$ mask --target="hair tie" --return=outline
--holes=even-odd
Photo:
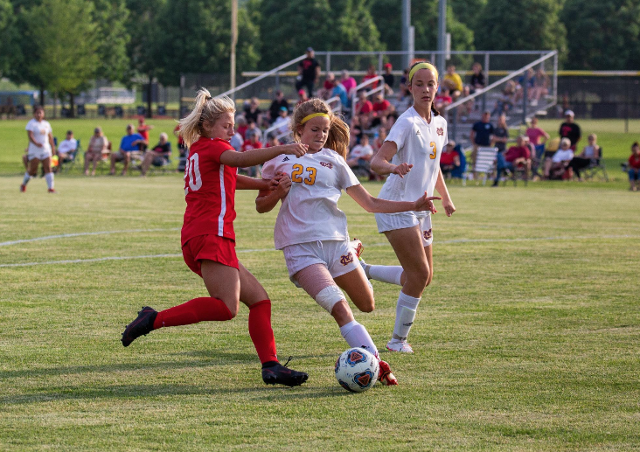
[[[300,125],[302,125],[304,124],[311,119],[315,118],[316,117],[325,117],[329,118],[329,115],[326,113],[313,113],[308,115],[301,120]]]
[[[211,96],[207,96],[206,94],[205,99],[207,101],[208,101],[212,99],[212,98]]]
[[[423,69],[427,69],[433,71],[436,76],[436,80],[438,76],[438,72],[437,70],[432,64],[424,62],[420,63],[416,64],[410,71],[408,79],[409,84],[410,84],[414,75],[418,70]]]

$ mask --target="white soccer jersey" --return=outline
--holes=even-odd
[[[308,153],[299,158],[291,155],[281,155],[264,164],[262,171],[263,178],[270,179],[278,172],[287,173],[292,181],[292,185],[280,208],[276,222],[274,236],[276,249],[296,244],[327,240],[348,240],[346,215],[338,208],[337,204],[343,190],[360,183],[342,157],[333,150],[324,148],[316,153]]]
[[[44,146],[41,148],[37,147],[29,140],[28,154],[36,154],[44,152],[51,152],[51,147],[49,141],[49,134],[52,133],[52,128],[48,121],[44,120],[39,122],[34,118],[29,121],[25,130],[33,132],[33,139]]]
[[[379,198],[398,201],[415,201],[425,192],[432,197],[438,174],[441,154],[448,141],[447,121],[440,115],[436,116],[432,114],[430,125],[411,107],[401,115],[391,129],[385,141],[390,141],[395,143],[397,147],[397,152],[392,159],[391,163],[397,165],[404,163],[412,164],[413,166],[409,173],[402,178],[394,173],[389,176],[380,193]]]

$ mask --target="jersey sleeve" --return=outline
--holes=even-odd
[[[220,160],[221,155],[226,151],[236,152],[229,142],[224,141],[220,140],[211,141],[207,149],[207,154],[217,163],[221,163]]]
[[[276,164],[275,159],[274,159],[267,161],[263,166],[261,172],[263,180],[264,179],[271,179],[275,176],[276,170]]]
[[[27,124],[25,128],[26,131],[34,131],[34,126],[32,120],[30,120]]]
[[[395,123],[392,127],[385,141],[394,142],[399,150],[404,146],[406,136],[408,121],[404,120]]]
[[[359,185],[360,182],[351,169],[341,157],[338,161],[338,181],[340,190],[345,190],[352,186]]]

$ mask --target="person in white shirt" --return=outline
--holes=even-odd
[[[287,133],[290,129],[291,119],[288,115],[289,112],[287,107],[282,106],[279,111],[279,115],[273,123],[273,127],[276,127],[275,134],[279,135]]]
[[[360,144],[354,146],[349,154],[348,158],[347,163],[351,168],[363,165],[363,163],[370,161],[373,156],[374,152],[372,148],[369,143],[369,136],[363,133]]]
[[[417,62],[410,69],[406,85],[413,97],[413,106],[407,109],[397,120],[379,151],[372,160],[371,169],[381,175],[390,174],[379,195],[380,198],[401,201],[412,199],[417,194],[426,192],[428,196],[433,196],[434,187],[441,196],[446,215],[451,216],[456,210],[448,192],[439,164],[441,155],[448,141],[446,119],[434,108],[433,103],[439,86],[437,69],[428,62]],[[386,347],[392,351],[410,353],[414,352],[407,339],[416,316],[416,311],[424,290],[430,283],[433,277],[432,233],[431,212],[382,213],[375,214],[379,232],[384,233],[392,246],[401,266],[369,266],[364,263],[365,273],[372,279],[402,285],[396,307],[396,319],[392,337]]]
[[[377,349],[365,327],[357,322],[340,288],[345,290],[354,304],[363,312],[373,311],[375,303],[372,290],[349,240],[346,217],[337,205],[343,190],[368,212],[427,211],[433,209],[432,198],[428,198],[424,192],[415,197],[415,201],[389,201],[372,197],[362,186],[345,161],[349,139],[349,127],[335,115],[324,101],[314,98],[299,105],[294,112],[292,129],[295,141],[309,146],[307,154],[299,158],[278,157],[264,164],[262,178],[269,179],[281,176],[281,184],[289,184],[272,192],[262,191],[256,200],[256,209],[260,212],[269,212],[282,200],[274,231],[275,247],[283,250],[291,281],[303,289],[334,317],[344,338],[351,347],[363,347],[379,358]],[[380,381],[386,385],[398,384],[387,363],[381,361]]]
[[[34,110],[34,118],[29,121],[26,127],[29,143],[27,156],[28,160],[28,168],[25,173],[23,181],[20,187],[21,192],[25,192],[28,183],[32,177],[36,176],[39,163],[42,162],[43,171],[44,171],[49,193],[56,193],[54,186],[54,176],[51,170],[51,158],[56,149],[54,144],[51,125],[44,119],[45,115],[43,106],[37,105]]]
[[[62,164],[64,162],[71,161],[73,158],[71,154],[77,150],[78,144],[77,140],[75,139],[71,130],[69,130],[66,135],[66,139],[61,142],[58,146],[57,150],[59,159],[59,164]]]
[[[552,157],[545,160],[544,175],[546,179],[560,179],[570,164],[570,163],[574,156],[574,152],[571,148],[571,143],[570,139],[565,137],[560,141],[560,147]]]

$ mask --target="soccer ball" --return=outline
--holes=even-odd
[[[363,392],[373,387],[378,379],[379,371],[379,364],[378,360],[373,354],[362,348],[351,348],[342,353],[338,359],[335,366],[335,375],[338,382],[343,388],[351,392]]]

